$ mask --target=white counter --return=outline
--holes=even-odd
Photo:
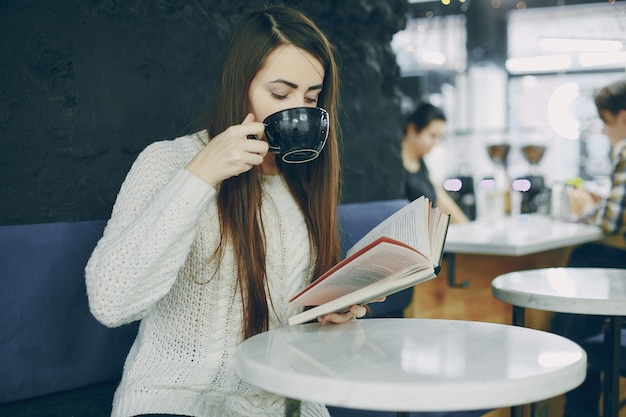
[[[564,247],[576,245],[601,239],[604,235],[599,227],[578,223],[559,221],[543,215],[532,214],[515,217],[509,216],[491,220],[480,220],[462,224],[450,224],[444,250],[449,253],[500,255],[521,256]]]

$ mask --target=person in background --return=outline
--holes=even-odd
[[[611,147],[611,188],[608,196],[603,198],[581,187],[571,189],[568,194],[570,209],[583,222],[599,226],[608,235],[621,235],[626,238],[626,78],[605,86],[594,93],[594,101],[598,114],[603,123],[603,132],[608,136]],[[622,247],[613,246],[600,242],[587,243],[576,248],[572,253],[568,263],[568,267],[626,268],[626,246],[621,238]],[[565,417],[594,417],[599,415],[599,403],[601,392],[601,370],[589,367],[586,379],[580,387],[566,394]],[[551,330],[580,343],[586,339],[601,332],[605,317],[599,316],[557,313],[553,317]]]
[[[582,187],[575,187],[568,192],[570,209],[572,213],[579,217],[581,221],[601,227],[604,233],[612,235],[622,235],[626,238],[626,78],[612,83],[600,89],[595,93],[594,100],[599,116],[603,123],[603,132],[608,136],[611,147],[611,187],[607,197],[602,197]],[[603,264],[616,267],[626,267],[625,251],[617,252],[601,244],[586,244],[584,249],[580,247],[580,253],[589,265],[576,265],[580,266],[591,266],[591,264]]]
[[[424,158],[441,140],[444,135],[447,122],[444,112],[439,108],[427,102],[420,102],[406,120],[404,134],[401,145],[401,155],[405,173],[405,190],[407,199],[411,201],[425,195],[434,205],[444,212],[450,214],[452,223],[468,222],[469,220],[462,210],[442,186],[431,178]]]
[[[235,349],[243,340],[272,328],[282,327],[301,309],[288,305],[288,300],[312,280],[336,264],[340,257],[337,208],[339,197],[338,115],[338,72],[332,46],[315,24],[295,9],[275,5],[248,15],[237,25],[226,48],[216,103],[207,128],[194,134],[151,144],[138,156],[121,187],[107,225],[86,266],[86,286],[91,312],[100,322],[111,327],[141,320],[137,337],[128,354],[121,381],[113,400],[112,417],[167,415],[231,417],[284,415],[284,398],[258,389],[238,378],[234,368]],[[328,112],[329,128],[328,141],[318,158],[303,164],[285,164],[268,150],[262,121],[270,114],[292,107],[322,107]],[[366,314],[365,306],[355,305],[348,312],[328,314],[318,321],[339,324]],[[304,417],[329,417],[326,406],[304,402],[302,409]]]

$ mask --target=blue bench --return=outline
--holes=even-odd
[[[72,390],[119,379],[124,359],[136,334],[137,324],[109,329],[98,323],[89,312],[84,279],[84,267],[97,241],[102,235],[105,221],[87,221],[60,223],[6,226],[0,227],[0,301],[2,308],[0,328],[0,368],[3,374],[0,378],[0,404],[24,400],[64,391]]]
[[[2,309],[0,327],[0,415],[15,417],[55,417],[82,416],[101,417],[110,415],[112,395],[121,375],[124,360],[137,332],[137,323],[112,329],[105,327],[95,320],[89,311],[84,280],[84,267],[105,226],[105,220],[40,224],[0,226],[0,305]],[[344,252],[380,221],[406,204],[406,200],[346,204],[339,207],[342,246]],[[411,299],[411,289],[387,298],[386,302],[372,304],[371,317],[393,317],[400,315]],[[354,415],[351,410],[338,410],[336,416]]]

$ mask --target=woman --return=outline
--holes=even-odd
[[[118,326],[140,319],[139,333],[126,359],[123,376],[115,395],[112,416],[120,417],[144,415],[231,416],[276,416],[284,413],[283,399],[248,385],[237,377],[233,367],[235,348],[245,339],[272,328],[285,326],[289,317],[299,311],[286,302],[310,281],[335,264],[340,256],[336,209],[339,191],[338,126],[337,121],[338,75],[331,45],[314,23],[297,11],[283,7],[271,7],[245,17],[236,28],[226,50],[219,93],[207,129],[191,135],[152,144],[141,153],[125,179],[106,228],[86,267],[86,282],[91,311],[106,326]],[[262,122],[266,116],[284,109],[305,106],[326,108],[330,122],[327,144],[317,159],[301,165],[286,165],[269,152]],[[320,316],[319,321],[341,323],[366,314],[364,306],[352,306],[348,313]],[[329,416],[325,406],[317,404],[303,404],[303,416]]]
[[[420,197],[425,196],[444,212],[450,214],[452,223],[468,222],[469,220],[462,210],[439,184],[431,180],[424,158],[441,140],[445,132],[446,126],[446,117],[442,110],[430,103],[422,102],[417,105],[415,110],[408,118],[405,124],[405,130],[401,146],[401,153],[405,174],[405,187],[406,197],[411,201]]]

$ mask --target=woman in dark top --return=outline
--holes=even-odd
[[[439,184],[431,180],[424,158],[432,148],[438,144],[445,133],[446,125],[446,118],[444,112],[439,108],[429,103],[423,102],[418,104],[414,112],[410,115],[405,124],[405,130],[402,142],[402,158],[405,171],[405,187],[406,197],[411,201],[424,195],[443,211],[451,215],[451,222],[457,223],[470,221],[461,209]]]
[[[435,202],[437,197],[435,188],[429,177],[429,172],[427,166],[422,159],[420,162],[420,168],[415,172],[409,172],[407,169],[405,163],[405,190],[407,198],[412,201],[422,196],[426,196],[430,201]]]

